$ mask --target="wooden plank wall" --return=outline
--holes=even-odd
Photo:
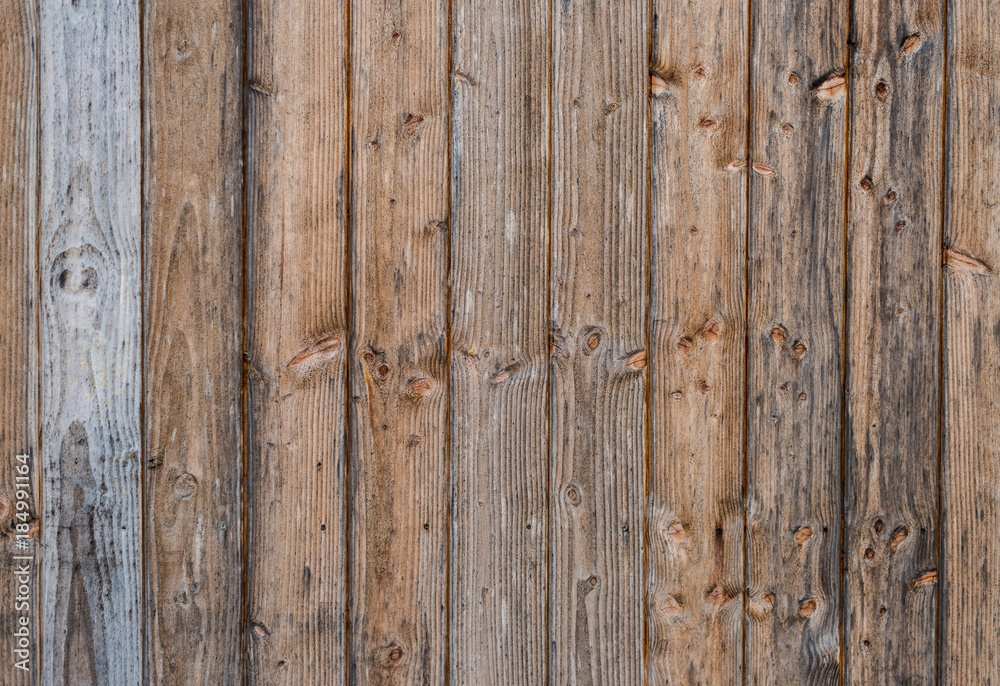
[[[997,530],[1000,418],[1000,40],[992,26],[1000,0],[746,0],[579,2],[435,0],[0,0],[0,534],[0,641],[10,657],[24,616],[27,662],[0,660],[0,684],[840,684],[976,684],[1000,681]]]

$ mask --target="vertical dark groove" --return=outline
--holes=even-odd
[[[250,0],[242,0],[243,40],[241,59],[242,75],[241,92],[241,152],[242,160],[241,219],[242,241],[240,252],[242,263],[241,323],[241,432],[241,544],[241,681],[244,686],[249,685],[249,637],[247,633],[249,611],[248,498],[249,406],[249,296],[248,190],[249,144],[249,105],[248,91],[250,15],[249,10]]]
[[[850,211],[851,135],[852,107],[852,79],[851,66],[855,41],[852,35],[854,0],[848,0],[846,36],[845,85],[845,134],[843,220],[843,290],[841,388],[841,444],[840,543],[839,550],[840,582],[838,607],[841,613],[838,619],[839,637],[839,684],[843,684],[847,661],[845,644],[847,608],[846,577],[846,544],[847,534],[846,519],[847,497],[847,431],[848,421],[847,412],[848,348],[847,343],[850,309],[848,304],[849,290],[849,231],[851,218]]]
[[[345,144],[344,185],[342,190],[344,201],[344,312],[346,351],[344,366],[344,476],[343,531],[345,551],[344,560],[344,672],[346,685],[350,686],[351,682],[351,548],[351,392],[350,384],[353,335],[351,299],[352,207],[351,199],[353,194],[351,169],[353,137],[351,128],[352,84],[351,38],[352,34],[352,0],[344,0],[345,4],[345,106]]]
[[[139,101],[139,169],[140,192],[139,205],[140,302],[139,358],[140,374],[139,404],[140,468],[140,596],[141,600],[140,617],[140,632],[142,663],[141,670],[143,684],[149,684],[148,663],[152,656],[147,641],[148,635],[147,624],[149,617],[147,606],[147,578],[146,483],[147,476],[146,453],[146,347],[144,343],[146,339],[146,251],[147,229],[146,194],[147,190],[146,175],[147,168],[146,93],[148,83],[144,40],[146,3],[156,0],[138,0]]]
[[[654,0],[649,0],[647,22],[648,33],[646,82],[647,96],[647,119],[646,144],[647,148],[646,193],[647,292],[645,329],[647,364],[645,394],[645,457],[643,524],[644,537],[643,556],[643,632],[642,683],[647,686],[650,669],[649,593],[650,547],[649,520],[652,466],[652,386],[654,357],[652,353],[653,277],[653,237],[652,214],[653,192],[652,180],[653,158],[653,103],[650,90],[650,76],[654,62]]]
[[[446,332],[445,367],[448,378],[445,394],[445,477],[447,484],[445,508],[447,532],[445,538],[445,564],[446,568],[445,591],[445,626],[444,665],[446,686],[451,683],[451,628],[452,610],[451,599],[452,577],[451,573],[452,515],[453,484],[452,479],[452,407],[451,403],[452,389],[451,381],[452,359],[452,323],[451,318],[452,296],[451,290],[452,276],[452,247],[453,225],[452,183],[453,127],[453,0],[446,0],[447,12],[447,41],[446,64],[447,101],[446,179],[447,231],[445,241],[445,314]]]
[[[747,500],[749,484],[749,437],[750,433],[749,418],[750,368],[750,307],[751,213],[752,128],[753,124],[752,113],[753,0],[747,0],[747,69],[746,102],[747,111],[746,124],[746,158],[744,166],[745,184],[744,286],[744,391],[743,414],[743,481],[742,486],[743,532],[742,550],[743,554],[743,583],[741,625],[742,642],[740,679],[742,684],[747,684],[747,657],[748,643],[747,604],[749,573],[748,553],[749,545],[748,504]]]
[[[946,361],[945,348],[946,307],[947,297],[946,278],[947,272],[943,257],[947,244],[947,181],[949,106],[948,78],[950,21],[949,14],[950,0],[943,0],[943,46],[942,75],[943,80],[942,99],[941,182],[940,195],[940,243],[941,251],[939,284],[938,417],[937,511],[937,565],[939,580],[936,586],[935,649],[935,684],[942,684],[944,641],[944,614],[942,610],[942,586],[947,581],[943,564],[945,530],[943,525],[944,495],[943,471],[945,424]]]
[[[41,135],[41,26],[39,1],[28,0],[34,15],[32,40],[35,62],[35,181],[35,243],[34,247],[35,329],[36,425],[36,450],[32,464],[38,495],[36,515],[41,521],[44,516],[44,473],[42,415],[42,285],[41,270],[42,218],[41,195],[42,152]],[[38,655],[37,684],[41,684],[44,674],[44,573],[37,573],[39,594],[35,615],[37,620],[36,647]],[[44,548],[36,558],[37,569],[43,569]],[[41,548],[42,535],[41,528],[35,549]]]
[[[545,684],[551,684],[551,665],[553,638],[551,624],[551,596],[554,585],[552,575],[552,525],[553,515],[551,505],[552,439],[552,391],[553,383],[551,334],[552,326],[552,312],[553,192],[554,147],[553,134],[554,127],[553,98],[555,62],[554,55],[554,0],[549,0],[548,41],[549,74],[547,108],[548,129],[547,136],[547,218],[546,281],[545,285],[546,315],[544,325],[546,364],[546,463],[545,486],[546,520],[546,549],[545,562],[547,567],[545,577],[547,581],[545,592],[545,633],[548,644],[545,648]]]

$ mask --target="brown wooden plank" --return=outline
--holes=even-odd
[[[806,4],[789,1],[752,4],[749,262],[747,544],[746,678],[753,684],[837,683],[839,678],[842,419],[843,409],[842,374],[843,370],[846,80],[847,0],[822,0]]]
[[[551,467],[550,670],[552,683],[641,683],[644,637],[644,558],[648,264],[647,204],[648,116],[647,104],[649,3],[630,0],[611,4],[553,3],[552,196],[551,353]]]
[[[1000,64],[1000,35],[994,25],[1000,9],[998,0],[952,0],[948,7],[946,183],[945,215],[944,396],[944,426],[942,468],[942,583],[940,680],[946,684],[1000,683],[1000,660],[994,648],[1000,629],[1000,590],[995,583],[1000,570],[1000,551],[994,534],[1000,525],[996,491],[1000,476],[1000,267]],[[934,579],[929,575],[920,578],[921,585]]]
[[[441,0],[409,2],[356,0],[352,6],[352,134],[352,236],[351,427],[351,531],[351,682],[355,684],[430,684],[445,683],[448,563],[447,358],[448,125],[449,111],[448,38],[448,3]]]
[[[453,0],[453,37],[452,178],[451,409],[453,516],[451,534],[450,673],[452,686],[537,684],[546,679],[547,493],[547,375],[548,355],[547,306],[549,167],[550,6],[535,0],[501,0],[488,6],[472,0]]]
[[[37,274],[36,267],[37,233],[37,7],[31,0],[2,0],[0,4],[0,108],[0,285],[4,296],[0,300],[0,532],[0,598],[0,633],[4,658],[0,663],[0,683],[11,686],[26,686],[39,683],[40,669],[39,639],[40,621],[39,571],[40,551],[35,545],[38,534],[38,451]]]
[[[744,471],[746,178],[747,114],[747,3],[743,0],[713,0],[707,6],[658,0],[655,4],[654,60],[651,77],[653,131],[652,204],[652,469],[649,530],[650,546],[649,614],[651,683],[739,684],[742,672],[744,542],[742,496]]]
[[[253,0],[247,7],[247,296],[248,358],[247,568],[249,676],[250,684],[339,684],[345,680],[346,540],[345,464],[346,348],[345,278],[346,258],[346,9],[342,0],[284,2]]]
[[[225,0],[194,4],[181,0],[154,0],[146,3],[144,15],[145,267],[144,304],[146,507],[146,657],[148,682],[158,684],[227,683],[242,669],[242,230],[243,223],[242,162],[243,35],[242,3]]]
[[[845,495],[844,682],[855,684],[934,684],[936,658],[936,584],[915,582],[937,568],[940,271],[941,167],[944,32],[942,0],[881,1],[853,3],[850,96],[850,154],[848,249],[847,405]]]
[[[44,682],[122,686],[141,682],[143,670],[141,427],[141,258],[140,51],[139,2],[41,0],[40,6],[40,168],[41,394],[43,471],[44,475],[42,541],[46,549],[42,580]]]

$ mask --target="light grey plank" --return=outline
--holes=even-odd
[[[40,7],[40,152],[42,445],[44,470],[43,571],[44,683],[88,683],[112,686],[137,684],[141,679],[141,608],[140,375],[141,277],[140,248],[140,112],[139,3],[104,0],[42,0]]]

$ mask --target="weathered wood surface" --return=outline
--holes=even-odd
[[[40,99],[40,190],[41,394],[43,469],[43,544],[46,550],[42,581],[44,683],[137,684],[142,679],[142,532],[140,404],[141,392],[140,97],[139,2],[43,0],[39,3]]]
[[[996,545],[1000,374],[1000,90],[998,0],[538,2],[534,0],[249,0],[0,0],[0,421],[0,583],[12,589],[16,454],[37,456],[39,571],[29,580],[39,630],[28,674],[0,660],[3,684],[587,684],[984,683],[1000,680]],[[0,636],[6,646],[18,615],[12,602],[0,606]]]
[[[551,468],[549,502],[551,520],[549,666],[552,683],[610,684],[641,683],[644,640],[644,566],[648,264],[647,202],[648,112],[647,106],[648,4],[631,0],[616,4],[556,3],[553,17],[551,337]]]
[[[347,345],[346,292],[347,181],[346,176],[347,105],[345,5],[341,0],[282,2],[254,0],[247,6],[247,347],[247,602],[248,684],[342,684],[345,677],[346,548],[345,413],[347,398],[345,353]]]
[[[654,7],[653,62],[650,79],[652,102],[652,253],[651,368],[652,466],[649,509],[649,667],[651,683],[730,684],[741,681],[743,628],[743,527],[746,195],[747,97],[747,3],[743,0],[714,0],[707,6],[658,0]]]
[[[1000,511],[996,496],[1000,475],[1000,280],[1000,90],[1000,37],[994,25],[1000,6],[996,0],[951,0],[948,7],[946,176],[944,250],[945,273],[943,399],[941,633],[939,671],[942,684],[1000,683],[1000,659],[994,647],[1000,630],[1000,591],[995,582],[1000,570],[1000,551],[994,534],[1000,525]]]
[[[748,271],[748,379],[746,680],[752,684],[838,683],[840,668],[840,576],[844,312],[846,79],[847,1],[823,0],[806,4],[786,2],[752,3]]]
[[[450,590],[450,681],[454,686],[536,684],[547,679],[548,489],[548,254],[549,250],[550,6],[535,0],[503,0],[488,6],[472,0],[453,0],[451,179],[451,456],[452,498]]]
[[[940,0],[881,1],[876,3],[854,3],[851,26],[854,49],[850,67],[850,155],[847,272],[847,385],[844,514],[844,682],[854,684],[935,684],[937,588],[929,576],[938,567],[938,450],[941,239],[941,149],[943,118],[944,3]]]
[[[446,682],[448,555],[447,279],[449,126],[448,3],[438,0],[399,3],[388,0],[354,0],[352,8],[351,207],[352,329],[350,350],[351,416],[350,468],[351,632],[350,681],[354,684],[434,684]]]
[[[223,684],[242,671],[242,235],[243,218],[242,119],[242,3],[224,0],[195,4],[180,0],[153,0],[144,6],[144,143],[145,147],[144,222],[144,375],[146,483],[145,500],[146,668],[148,684]]]
[[[0,533],[0,598],[0,632],[1,640],[0,683],[11,686],[27,686],[39,683],[39,580],[38,515],[37,354],[36,266],[37,234],[37,32],[37,5],[29,0],[3,0],[0,4],[0,102],[0,289],[4,294],[0,301]],[[31,535],[30,548],[17,549],[17,535]],[[30,471],[26,484],[21,464],[26,464]],[[30,572],[26,577],[21,573],[22,564],[28,564]],[[23,630],[28,647],[19,646]],[[22,630],[21,618],[26,617],[30,625]],[[30,602],[19,590],[26,585]],[[27,456],[27,462],[18,462],[18,455]],[[30,496],[26,499],[18,498],[19,492]]]

